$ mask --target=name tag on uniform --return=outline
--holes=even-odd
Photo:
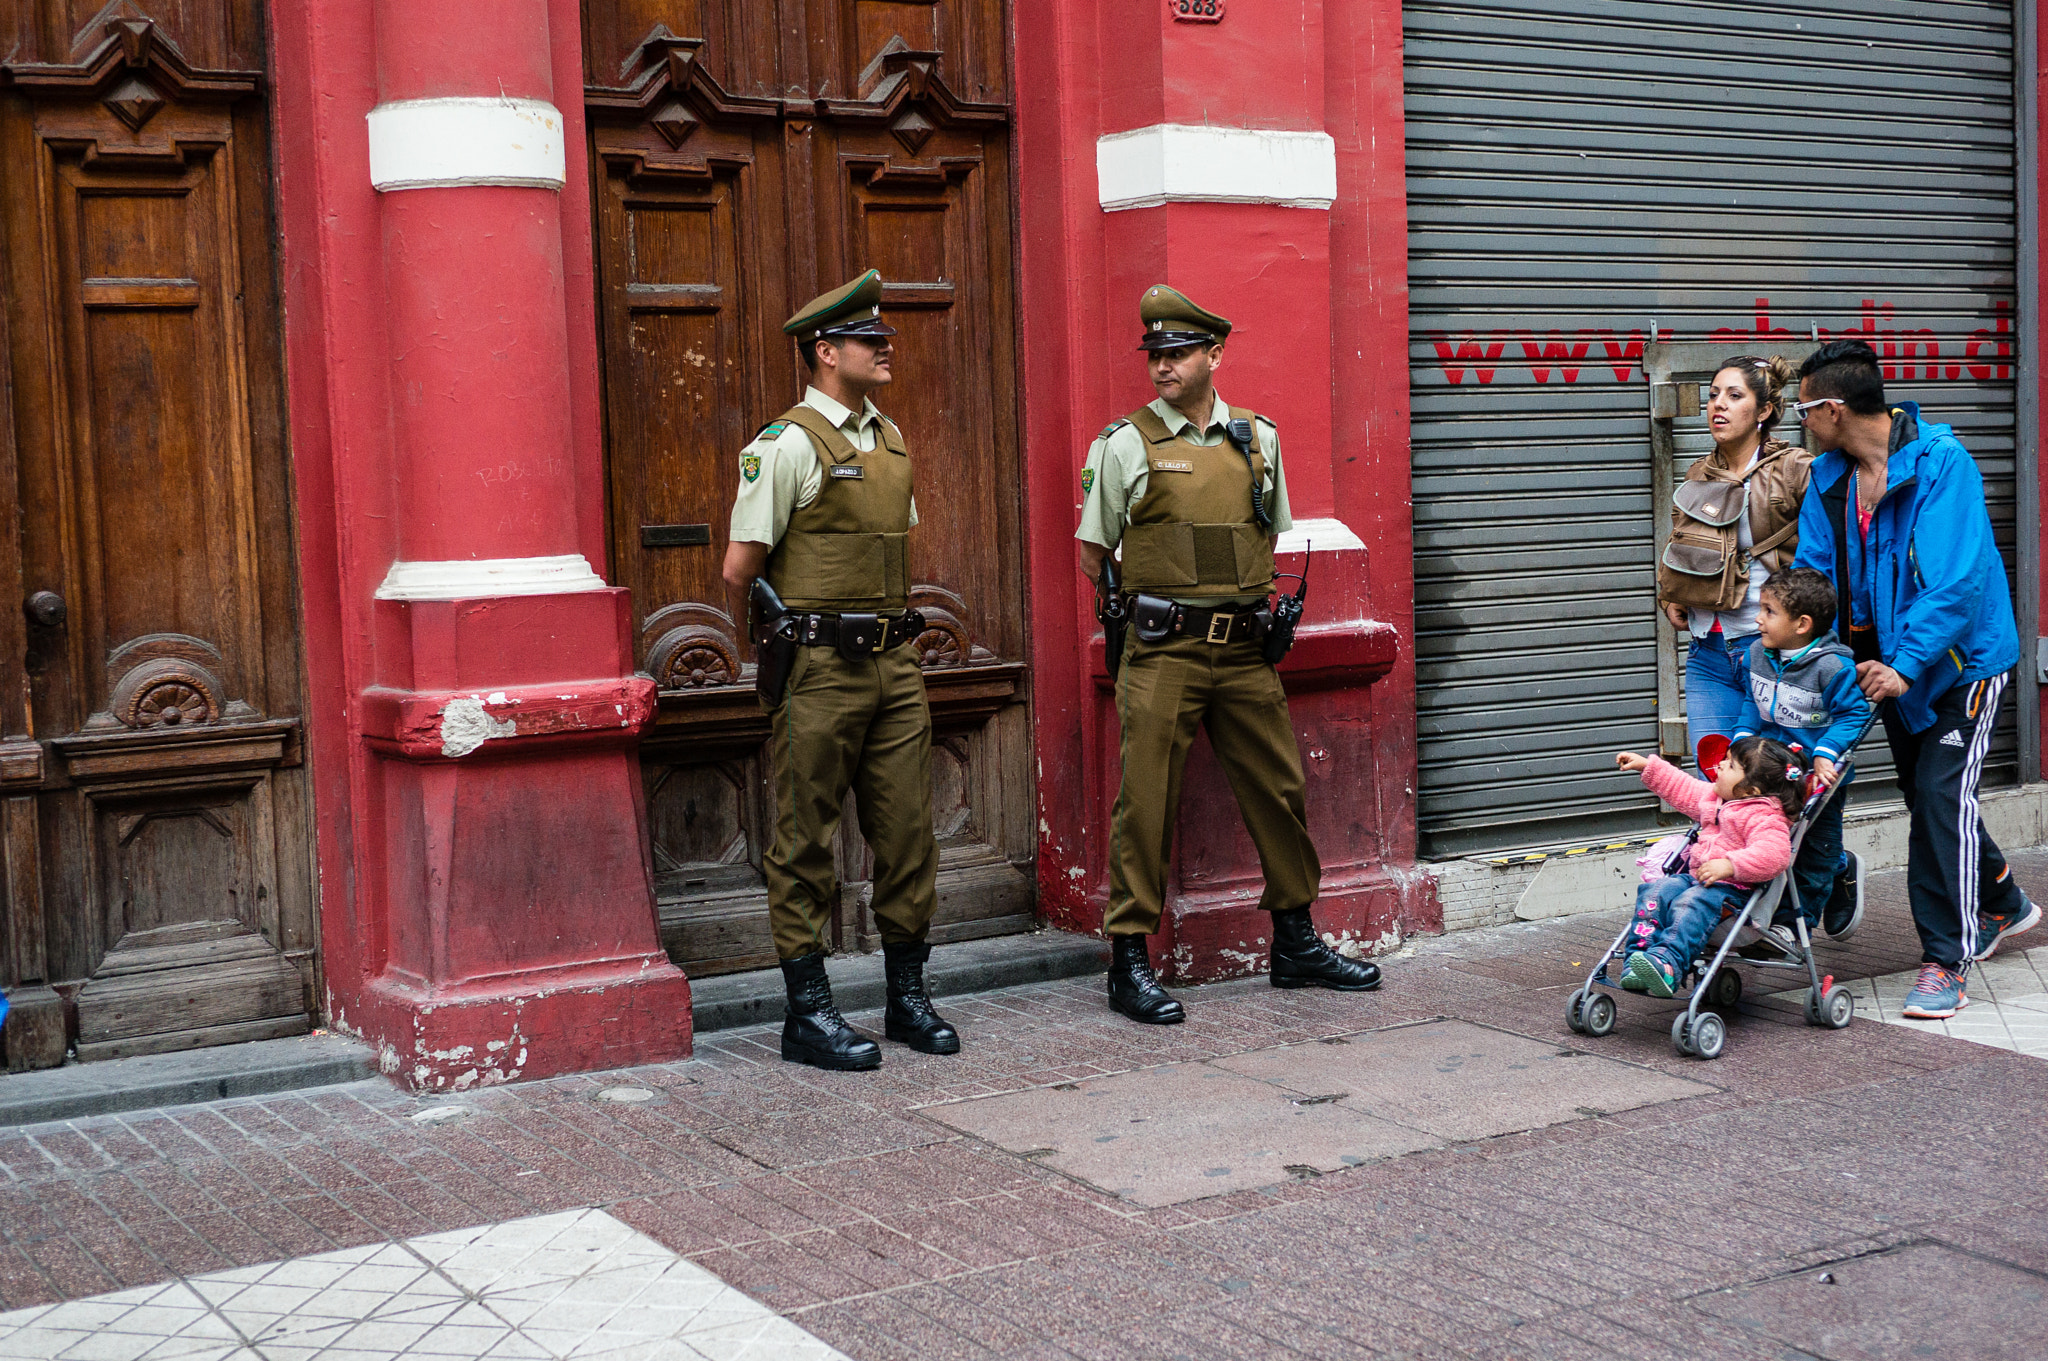
[[[1191,460],[1176,460],[1156,459],[1151,462],[1151,466],[1154,471],[1192,473],[1196,470]]]
[[[862,466],[848,465],[840,465],[831,468],[831,477],[840,478],[861,479],[865,475]]]

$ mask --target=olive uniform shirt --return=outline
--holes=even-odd
[[[773,422],[740,453],[742,478],[731,519],[729,539],[773,546],[781,542],[793,511],[813,504],[821,490],[822,478],[816,446],[804,429],[792,423]],[[807,387],[802,401],[828,418],[861,453],[873,451],[879,438],[875,423],[883,419],[870,399],[858,414],[814,387]],[[916,527],[918,518],[913,496],[908,523]]]
[[[1122,422],[1091,445],[1083,472],[1084,499],[1075,538],[1114,550],[1123,537],[1130,510],[1145,493],[1150,473],[1150,446],[1134,426]],[[1292,527],[1276,426],[1262,416],[1257,421],[1258,444],[1266,462],[1263,488],[1264,502],[1276,536]],[[1216,393],[1208,424],[1201,429],[1161,397],[1147,404],[1175,436],[1207,447],[1226,443],[1225,426],[1229,418],[1229,405]],[[1247,603],[1264,598],[1260,595],[1181,600],[1177,603],[1207,607],[1229,601]]]

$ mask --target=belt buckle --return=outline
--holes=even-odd
[[[884,619],[878,621],[878,629],[876,642],[872,650],[874,654],[880,654],[887,650],[888,642],[891,629],[891,621]]]
[[[1227,644],[1230,640],[1231,628],[1235,617],[1227,612],[1218,611],[1211,614],[1205,641],[1210,644]]]

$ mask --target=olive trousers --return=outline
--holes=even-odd
[[[1311,906],[1319,891],[1320,863],[1305,824],[1305,781],[1282,682],[1252,640],[1216,645],[1197,638],[1175,637],[1156,644],[1143,642],[1129,636],[1116,690],[1121,730],[1122,781],[1114,813],[1105,934],[1155,933],[1164,909],[1166,871],[1187,754],[1198,729],[1207,732],[1258,853],[1265,881],[1260,907],[1272,912]]]
[[[902,646],[851,661],[828,646],[799,647],[784,697],[773,713],[770,745],[776,801],[776,837],[764,858],[772,935],[780,959],[795,959],[827,948],[840,893],[832,845],[849,787],[854,794],[861,832],[873,854],[872,907],[884,943],[921,942],[935,908],[938,859],[931,814],[930,715],[916,647]]]

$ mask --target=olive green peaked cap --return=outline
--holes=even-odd
[[[893,336],[897,332],[881,320],[882,279],[877,270],[870,269],[851,282],[812,299],[784,324],[783,330],[803,342],[843,335]]]
[[[1148,351],[1217,343],[1227,337],[1233,327],[1230,321],[1200,307],[1180,292],[1165,284],[1156,284],[1146,290],[1139,304],[1144,333],[1138,348]]]

